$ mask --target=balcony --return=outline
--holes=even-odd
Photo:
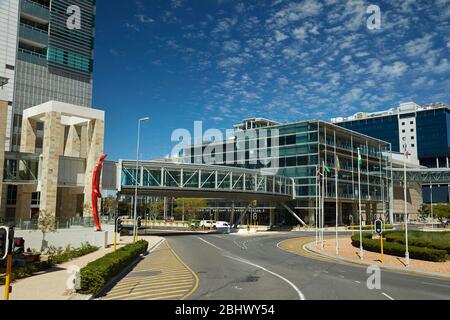
[[[20,48],[18,50],[18,58],[19,60],[39,65],[46,66],[47,64],[47,57],[46,55],[31,51],[26,49]]]
[[[20,0],[21,6],[21,15],[25,17],[30,20],[40,23],[44,24],[49,22],[49,8],[47,7],[32,1],[28,0],[22,0],[21,2]]]
[[[39,49],[46,48],[48,45],[48,32],[45,31],[25,24],[21,23],[20,25],[19,34],[19,39],[23,42],[34,47],[41,48]]]

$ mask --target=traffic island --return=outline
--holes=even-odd
[[[304,249],[319,255],[325,257],[337,260],[365,265],[377,265],[383,268],[399,271],[403,271],[422,274],[432,276],[436,276],[450,278],[450,261],[442,262],[434,262],[415,259],[410,259],[410,264],[406,267],[405,258],[386,254],[384,256],[384,263],[381,263],[381,254],[364,250],[364,260],[361,260],[360,255],[359,248],[353,247],[351,237],[340,237],[339,242],[339,255],[336,255],[336,239],[325,239],[324,248],[314,242],[311,242],[304,245]]]

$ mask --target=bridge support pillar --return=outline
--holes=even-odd
[[[232,204],[231,208],[230,221],[230,225],[233,226],[235,221],[235,201],[233,201]]]
[[[270,222],[269,223],[269,227],[272,228],[275,224],[275,216],[273,208],[270,208],[269,213],[269,218]]]

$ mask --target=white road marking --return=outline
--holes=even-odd
[[[295,290],[298,295],[300,300],[306,300],[305,296],[304,295],[291,281],[280,275],[263,267],[246,260],[236,257],[229,256],[224,254],[223,256],[233,260],[253,266],[258,268],[272,275],[277,277],[282,280],[288,284]],[[221,251],[225,251],[221,248],[220,248],[213,244],[199,237],[196,237],[200,240]]]
[[[280,275],[263,267],[246,260],[230,256],[224,255],[226,257],[230,259],[244,263],[258,268],[266,272],[279,278],[291,286],[296,292],[301,300],[306,300],[305,296],[303,294],[291,281]]]
[[[215,248],[221,251],[223,251],[223,249],[218,247],[215,245],[199,237],[197,237],[198,239]]]
[[[434,286],[448,288],[450,288],[450,286],[447,285],[437,284],[425,282],[422,282],[422,284],[424,284]]]
[[[362,284],[361,283],[360,281],[355,281],[357,280],[353,281],[358,284]]]
[[[383,292],[382,294],[386,297],[391,300],[395,300],[395,299]]]

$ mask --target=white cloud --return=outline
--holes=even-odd
[[[307,32],[305,27],[300,27],[293,30],[293,34],[296,39],[304,40],[308,37]]]
[[[229,52],[235,52],[239,51],[240,47],[240,42],[236,40],[232,40],[228,41],[225,41],[223,44],[223,50]]]
[[[155,20],[143,14],[136,14],[138,15],[134,15],[138,18],[139,22],[144,23],[144,24],[147,23],[153,23],[154,21]]]
[[[220,68],[227,68],[232,67],[243,64],[244,62],[244,60],[240,57],[229,57],[219,62],[218,64]]]
[[[394,63],[395,64],[384,66],[381,71],[389,76],[396,77],[402,76],[408,70],[408,66],[406,63],[399,61],[398,61]]]
[[[406,53],[410,56],[419,56],[425,53],[430,50],[433,46],[432,35],[425,35],[427,36],[410,41],[405,45],[405,49]]]
[[[277,30],[275,33],[275,39],[278,43],[279,42],[283,41],[289,38],[288,36],[281,32]]]

